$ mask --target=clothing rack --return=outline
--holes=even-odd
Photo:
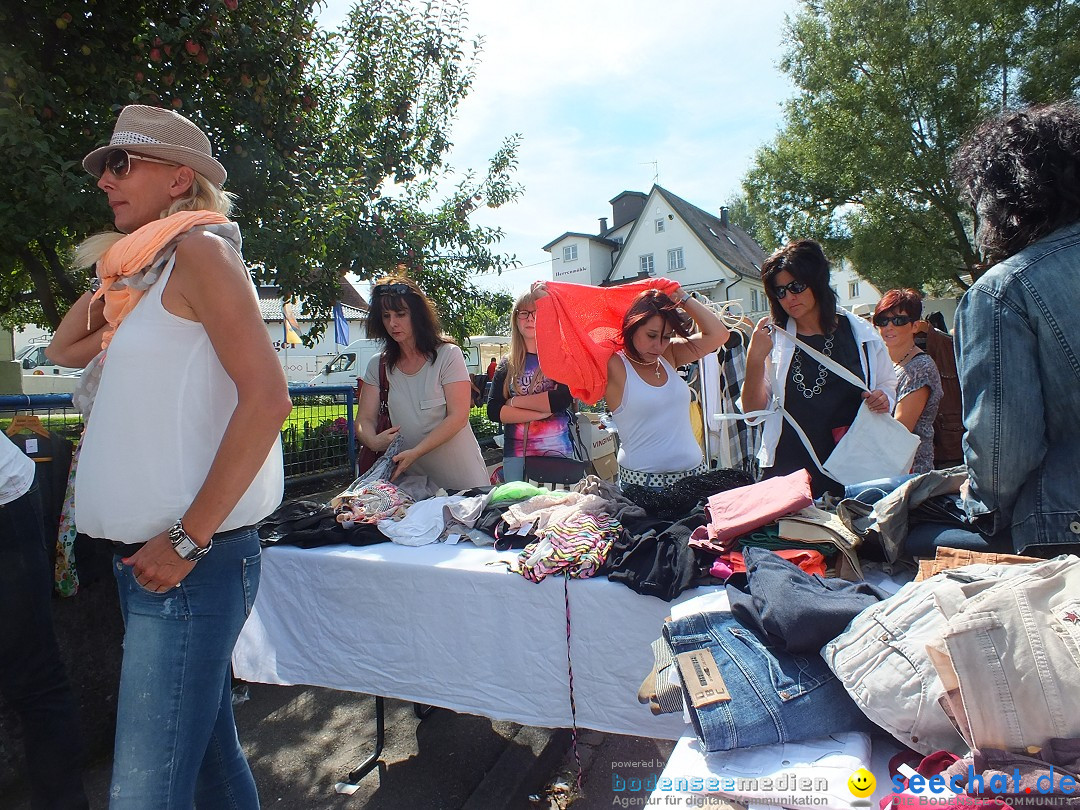
[[[714,456],[707,415],[712,412],[710,409],[718,406],[710,400],[699,365],[696,374],[688,383],[696,396],[701,408],[704,452],[707,466],[713,468]],[[743,319],[745,315],[741,300],[731,300],[716,302],[691,292],[696,299],[717,314],[723,324],[729,329],[738,330],[748,337],[750,333],[747,328]]]

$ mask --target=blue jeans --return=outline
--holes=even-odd
[[[1007,531],[989,538],[978,532],[943,523],[924,522],[910,525],[904,544],[905,553],[914,557],[922,557],[935,558],[937,547],[946,547],[984,552],[1012,553],[1011,534]]]
[[[21,721],[33,810],[49,810],[90,807],[82,783],[83,746],[76,716],[76,706],[54,634],[51,599],[53,580],[44,530],[39,494],[35,485],[24,495],[0,507],[0,692]]]
[[[794,742],[849,731],[873,732],[876,728],[856,705],[819,655],[794,655],[766,643],[736,621],[730,613],[717,612],[692,615],[665,623],[663,631],[675,655],[705,649],[710,652],[731,698],[695,708],[690,698],[694,685],[683,679],[688,698],[686,702],[696,732],[706,751],[717,751],[782,742]]]
[[[508,456],[504,456],[503,461],[503,482],[520,481],[524,481],[524,457]]]
[[[125,628],[124,652],[118,706],[110,809],[169,810],[211,809],[250,810],[260,807],[255,783],[237,737],[231,701],[231,653],[255,598],[260,578],[260,545],[253,527],[215,534],[213,547],[176,589],[161,594],[148,591],[137,583],[131,566],[122,564],[120,555],[113,558]]]
[[[892,492],[905,482],[915,477],[917,474],[906,474],[890,478],[878,479],[857,484],[845,486],[844,498],[854,498],[865,504],[871,505]]]

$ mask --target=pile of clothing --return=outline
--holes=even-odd
[[[655,664],[637,695],[655,713],[684,711],[697,739],[681,741],[668,765],[668,776],[684,774],[737,802],[761,798],[738,790],[721,790],[713,776],[762,775],[762,762],[824,763],[826,754],[850,769],[869,765],[869,733],[886,731],[903,749],[890,764],[891,791],[880,807],[913,807],[927,804],[926,778],[940,775],[949,789],[933,803],[968,808],[1019,807],[1036,786],[1041,806],[1074,806],[1080,796],[1080,598],[1080,558],[1064,555],[1047,561],[942,549],[935,560],[925,561],[920,576],[891,593],[870,584],[813,576],[765,549],[745,549],[746,583],[676,605],[653,647]],[[828,807],[850,808],[856,795],[828,790]]]
[[[630,486],[625,491],[591,474],[565,492],[519,482],[449,494],[434,488],[424,476],[405,476],[390,482],[389,452],[374,467],[324,506],[306,503],[285,505],[259,528],[264,541],[306,547],[344,543],[362,545],[388,541],[411,546],[469,541],[478,546],[524,550],[513,569],[537,581],[557,571],[579,577],[603,575],[640,593],[670,601],[697,584],[715,584],[746,572],[744,549],[767,548],[810,573],[853,576],[861,571],[854,549],[860,540],[834,514],[813,507],[806,471],[755,483],[747,472],[729,468],[687,477],[662,492]],[[809,536],[781,537],[779,518],[816,528]]]

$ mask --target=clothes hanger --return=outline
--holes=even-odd
[[[5,433],[9,438],[25,431],[29,431],[38,435],[44,438],[50,438],[50,433],[44,426],[39,417],[33,414],[16,414],[12,419]]]
[[[747,338],[752,334],[753,324],[748,322],[742,302],[738,300],[730,300],[721,302],[708,302],[707,305],[714,311],[729,330],[737,330]]]

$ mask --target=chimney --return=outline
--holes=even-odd
[[[608,221],[607,217],[600,217],[599,220],[600,225],[599,234],[600,237],[604,237],[608,232]]]
[[[648,196],[644,192],[624,191],[608,202],[612,205],[613,224],[612,229],[617,230],[626,224],[634,222],[643,212]]]
[[[720,221],[723,227],[727,227],[729,224],[729,211],[728,207],[724,206],[720,210]]]

